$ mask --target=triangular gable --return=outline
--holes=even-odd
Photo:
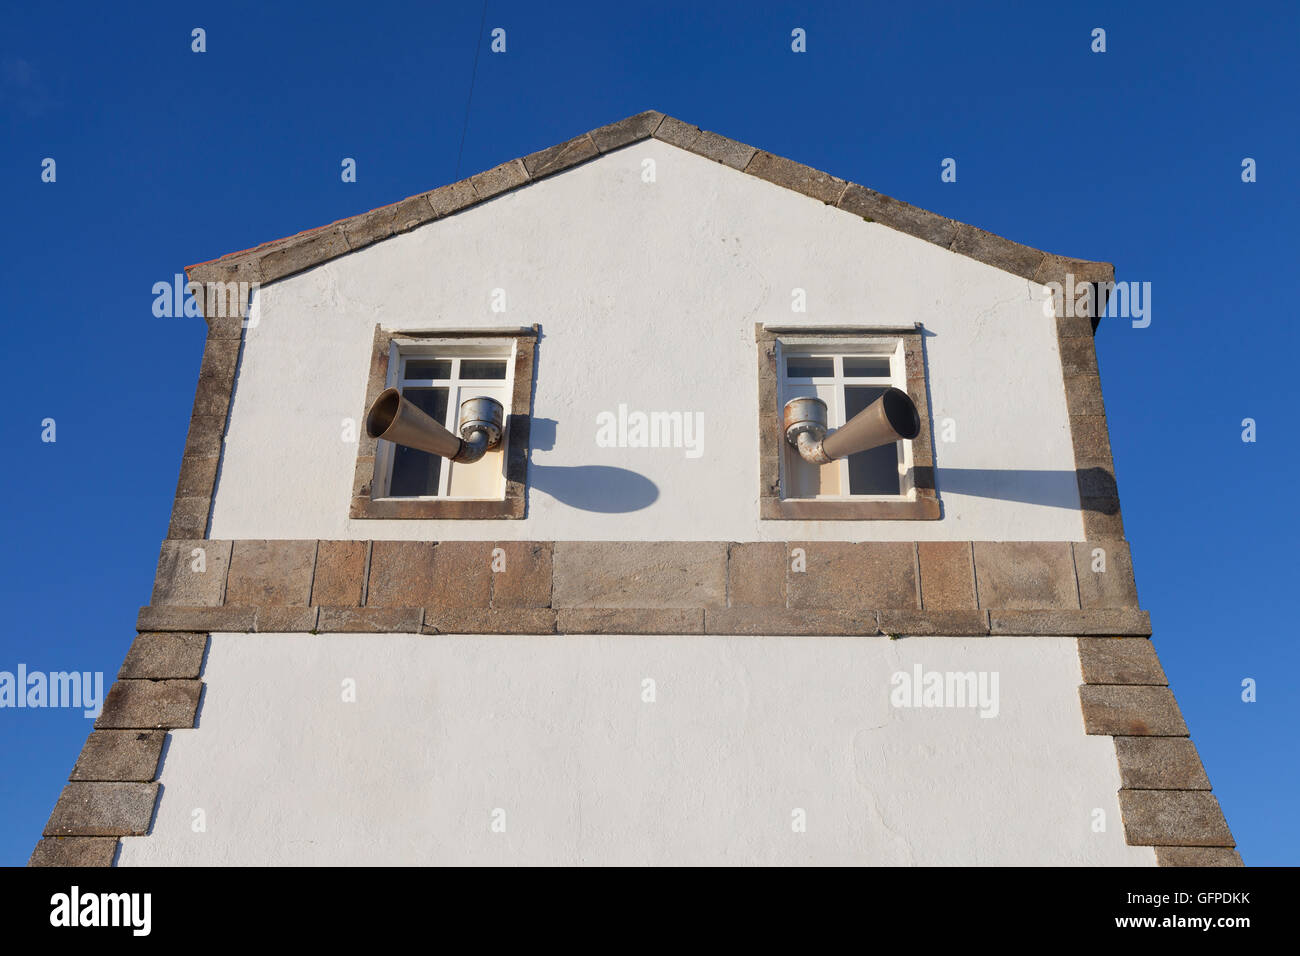
[[[505,163],[462,180],[334,223],[186,268],[191,281],[269,283],[445,217],[633,143],[654,138],[790,190],[1034,282],[1065,284],[1065,274],[1073,274],[1073,284],[1113,281],[1113,265],[1061,257],[1010,240],[892,198],[868,188],[691,125],[656,111],[646,111],[591,131],[566,142]]]

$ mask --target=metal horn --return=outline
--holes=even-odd
[[[482,458],[486,451],[500,443],[504,410],[499,402],[484,395],[461,402],[459,425],[462,437],[457,437],[407,399],[395,388],[387,388],[379,395],[366,415],[366,431],[370,437],[389,441],[462,463],[472,463]]]
[[[799,451],[801,457],[813,464],[822,464],[893,442],[914,439],[920,432],[920,418],[914,403],[904,390],[890,387],[874,402],[847,422],[844,426],[827,435],[827,413],[825,401],[812,397],[798,397],[787,402],[783,411],[783,424],[786,440]]]

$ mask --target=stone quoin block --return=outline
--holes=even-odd
[[[878,542],[856,543],[824,542],[792,542],[789,547],[803,549],[806,557],[806,571],[796,571],[793,563],[788,577],[789,607],[793,609],[845,609],[862,608],[919,609],[915,545],[910,542]]]
[[[729,607],[786,607],[787,597],[786,580],[789,550],[784,542],[732,543],[729,548],[727,594]]]
[[[1188,736],[1187,728],[1173,695],[1167,687],[1128,685],[1083,685],[1079,689],[1086,733],[1119,736]]]
[[[151,781],[155,778],[166,735],[164,730],[96,730],[90,734],[70,776],[71,781]]]
[[[553,542],[510,541],[494,543],[488,558],[490,565],[490,599],[492,608],[545,608],[551,605],[553,566]]]
[[[45,837],[39,841],[27,865],[32,867],[112,867],[118,844],[118,837],[65,837]]]
[[[435,544],[431,542],[375,541],[372,546],[366,605],[373,608],[399,608],[422,607],[435,586],[434,556]]]
[[[310,604],[340,607],[361,605],[368,543],[364,541],[322,540],[319,544]]]
[[[179,680],[118,680],[110,687],[100,715],[94,725],[96,729],[164,729],[192,727],[204,684],[198,680]]]
[[[73,835],[84,836],[141,836],[147,833],[152,818],[158,787],[156,783],[74,782],[66,785],[59,798],[44,831],[45,836]]]
[[[1078,646],[1084,684],[1129,684],[1166,685],[1167,681],[1150,639],[1141,637],[1079,637]]]
[[[434,588],[420,604],[431,611],[444,610],[482,609],[490,606],[493,573],[491,567],[493,544],[489,542],[458,542],[439,542],[434,550],[433,563]]]
[[[1210,792],[1202,791],[1120,790],[1119,798],[1127,842],[1131,845],[1197,846],[1233,847],[1235,843],[1217,800]]]
[[[1082,607],[1086,609],[1119,607],[1138,608],[1138,598],[1130,552],[1128,544],[1120,540],[1073,542],[1077,579]]]
[[[920,570],[920,583],[922,607],[927,610],[977,609],[973,553],[969,542],[919,542],[917,546]]]
[[[1232,848],[1191,846],[1187,847],[1156,846],[1157,865],[1164,867],[1239,867],[1244,865],[1239,853]]]
[[[692,608],[725,606],[726,596],[726,543],[719,542],[556,542],[554,553],[554,580],[552,603],[555,608],[576,607],[633,608]]]
[[[185,540],[165,540],[161,547],[152,600],[154,606],[216,607],[222,605],[233,542],[202,539]]]
[[[141,608],[137,618],[136,629],[142,631],[244,632],[253,631],[257,609],[231,606],[219,607],[181,607],[159,606]]]
[[[992,542],[978,541],[973,543],[979,607],[1007,610],[1080,607],[1070,546],[1067,542]]]
[[[178,497],[174,499],[167,535],[169,539],[189,539],[200,538],[206,531],[211,502],[208,496],[200,497]]]
[[[313,540],[241,540],[234,542],[227,582],[225,603],[237,606],[305,606],[309,603],[317,543]]]
[[[175,495],[177,499],[194,498],[209,499],[214,487],[219,461],[217,456],[197,458],[183,458]],[[206,507],[203,515],[206,519]]]
[[[191,418],[182,457],[194,458],[219,457],[222,450],[226,419],[224,415],[204,415],[194,414]]]
[[[1193,743],[1188,737],[1131,737],[1119,736],[1114,738],[1123,787],[1127,789],[1150,790],[1211,790],[1208,777]]]
[[[208,640],[208,634],[200,632],[145,632],[137,635],[117,675],[119,679],[194,679],[199,677]]]
[[[1001,611],[989,610],[991,634],[1002,635],[1074,636],[1082,635],[1143,636],[1152,634],[1148,612],[1135,609],[1051,610]]]

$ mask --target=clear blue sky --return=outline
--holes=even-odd
[[[1300,650],[1294,622],[1297,522],[1284,479],[1295,465],[1296,313],[1288,299],[1297,249],[1297,6],[1293,3],[725,3],[573,4],[489,0],[485,26],[507,29],[507,54],[481,53],[459,175],[464,176],[650,107],[1041,249],[1116,263],[1117,278],[1152,282],[1151,327],[1104,321],[1097,340],[1119,485],[1142,604],[1151,611],[1157,648],[1247,864],[1300,864],[1297,672]],[[0,268],[4,278],[3,429],[0,669],[103,671],[110,682],[131,642],[137,609],[148,601],[160,540],[165,536],[203,343],[202,320],[153,317],[151,288],[187,265],[345,217],[455,179],[482,5],[397,3],[315,3],[305,15],[271,3],[8,4],[0,37]],[[0,710],[0,864],[25,863],[91,726],[76,710]],[[958,159],[958,183],[940,183],[942,158]],[[340,182],[341,158],[357,159],[358,182]],[[1242,158],[1258,160],[1258,183],[1241,182]],[[790,52],[792,28],[807,30],[807,54]],[[1107,29],[1107,53],[1089,51],[1094,26]],[[191,28],[207,30],[207,53],[191,53]],[[1242,418],[1258,420],[1258,442],[1241,442]],[[1258,702],[1241,702],[1241,680],[1258,680]],[[57,160],[57,182],[41,183],[42,158]],[[57,443],[40,442],[45,417],[57,419]]]

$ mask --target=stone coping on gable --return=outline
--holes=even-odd
[[[1013,274],[1044,284],[1070,270],[1079,282],[1104,281],[1114,276],[1111,265],[1053,255],[906,203],[864,187],[650,109],[461,180],[351,217],[186,268],[190,279],[201,284],[235,282],[268,283],[411,230],[637,142],[653,138],[747,174]]]

